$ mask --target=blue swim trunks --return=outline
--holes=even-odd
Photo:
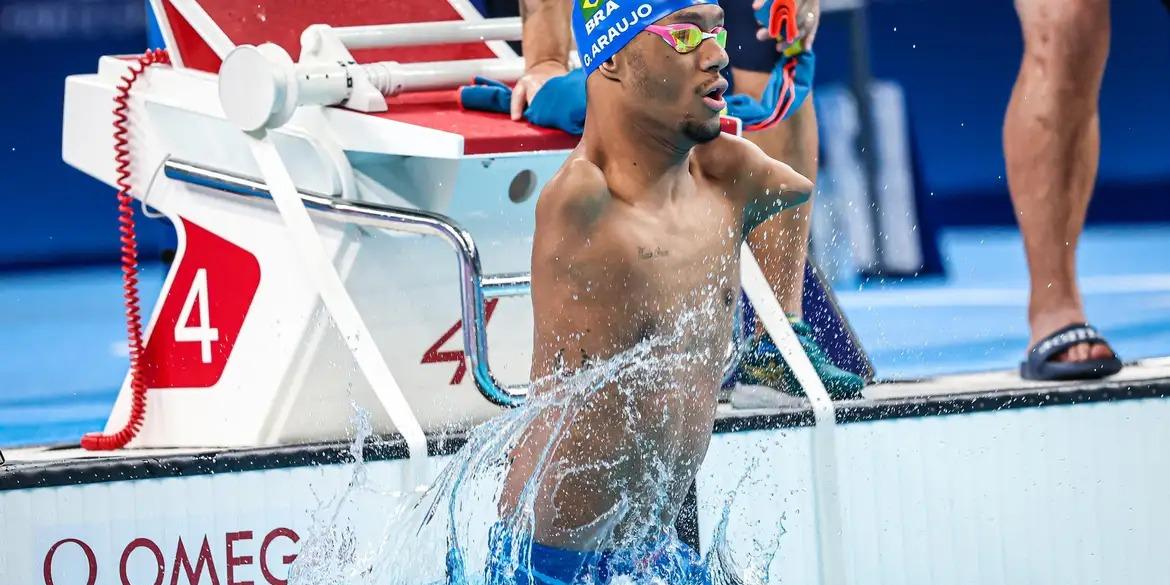
[[[664,537],[660,542],[648,544],[642,551],[575,551],[556,548],[525,540],[521,542],[508,532],[502,523],[492,527],[489,537],[490,552],[484,585],[571,585],[579,583],[594,585],[605,585],[622,576],[630,576],[635,583],[645,583],[653,579],[674,585],[711,585],[710,574],[696,551],[675,539],[669,540]]]

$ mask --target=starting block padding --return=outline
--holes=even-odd
[[[525,122],[515,122],[506,114],[465,110],[459,105],[456,92],[451,90],[411,93],[388,99],[389,111],[372,115],[383,118],[457,134],[464,137],[464,154],[471,155],[573,149],[577,144],[580,138],[559,130],[541,127]]]

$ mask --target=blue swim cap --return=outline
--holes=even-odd
[[[567,0],[574,2],[572,22],[578,52],[586,75],[590,74],[629,43],[633,38],[647,26],[675,12],[694,5],[713,4],[718,6],[718,0]]]

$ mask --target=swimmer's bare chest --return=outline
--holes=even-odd
[[[655,208],[614,204],[598,219],[583,242],[560,241],[559,253],[547,258],[548,266],[534,266],[534,273],[553,276],[536,285],[544,287],[543,299],[536,299],[537,363],[544,361],[554,370],[574,369],[594,359],[605,359],[652,337],[667,344],[667,351],[714,353],[726,347],[738,290],[738,248],[742,226],[742,212],[726,197],[709,189]]]
[[[588,541],[579,532],[626,497],[634,508],[618,529],[622,531],[669,519],[647,516],[662,493],[680,502],[707,448],[713,424],[718,389],[738,293],[738,255],[744,210],[715,185],[698,183],[695,191],[685,196],[662,199],[656,205],[633,205],[606,194],[595,212],[555,213],[566,200],[549,200],[551,213],[538,216],[532,271],[535,332],[533,371],[537,394],[562,388],[559,376],[592,365],[618,364],[637,372],[636,376],[611,378],[601,387],[589,387],[549,456],[550,469],[578,469],[542,486],[537,497],[538,524],[535,535],[542,543],[558,545]],[[513,453],[504,501],[505,510],[515,505],[523,484],[537,469],[537,461],[555,433],[557,408],[539,414]],[[648,341],[651,358],[613,358]]]

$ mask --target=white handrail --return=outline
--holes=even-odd
[[[818,565],[821,585],[846,585],[841,510],[835,437],[836,418],[835,407],[822,382],[788,322],[783,310],[746,242],[741,245],[741,283],[758,316],[800,384],[812,405],[815,421],[812,449],[815,514],[817,525]]]
[[[407,443],[410,464],[406,478],[410,489],[423,485],[426,480],[427,446],[425,434],[364,321],[336,269],[328,257],[285,164],[275,146],[266,132],[246,134],[246,139],[267,186],[287,229],[291,242],[304,262],[306,284],[315,287],[357,364],[397,429]]]
[[[332,27],[333,34],[349,49],[364,49],[497,41],[520,41],[522,34],[522,26],[520,17],[474,20],[467,20],[341,27]]]

